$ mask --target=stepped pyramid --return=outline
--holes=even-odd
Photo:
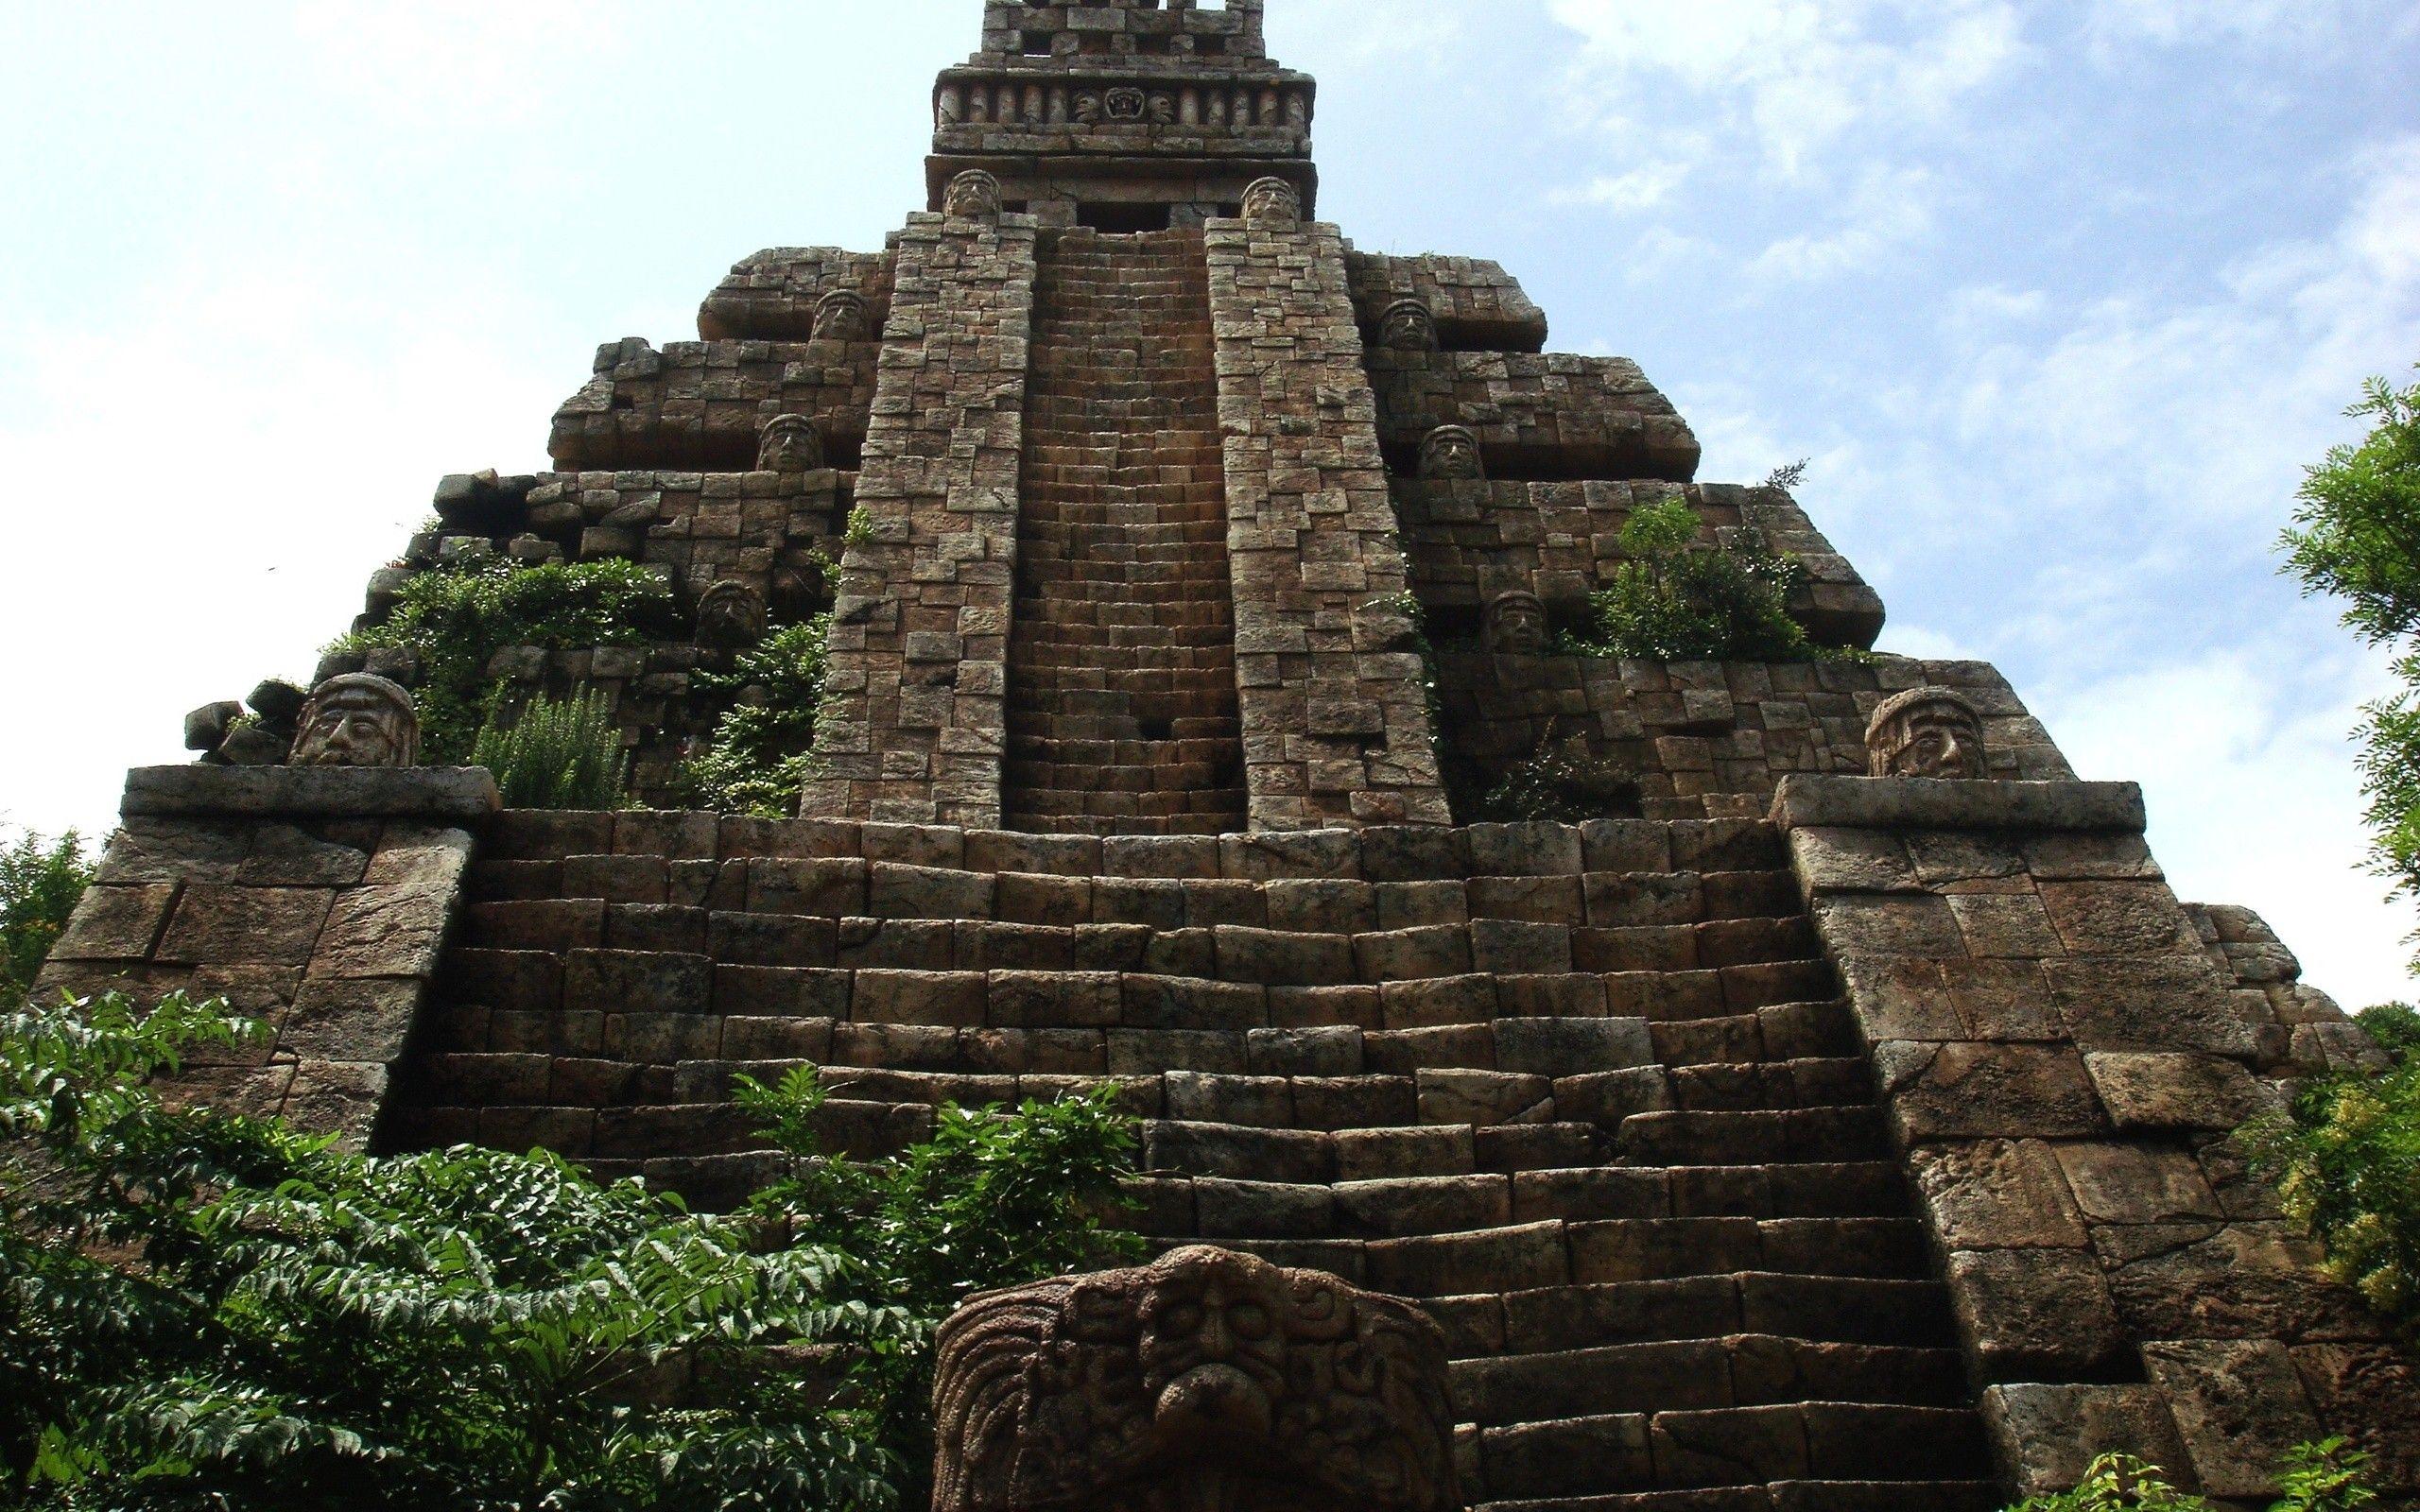
[[[661,573],[685,609],[681,631],[645,645],[509,648],[491,670],[515,688],[602,692],[658,804],[730,700],[702,681],[764,623],[834,616],[817,773],[799,818],[503,812],[484,772],[214,763],[135,772],[105,871],[48,968],[48,988],[222,993],[282,1028],[275,1052],[188,1074],[189,1093],[342,1132],[380,1149],[533,1145],[728,1204],[770,1169],[728,1088],[806,1061],[826,1068],[830,1142],[866,1155],[915,1139],[942,1101],[1004,1101],[1114,1080],[1145,1125],[1141,1226],[1165,1246],[1212,1244],[1417,1302],[1444,1331],[1461,1501],[1510,1512],[1975,1512],[2075,1479],[2098,1450],[2139,1452],[2225,1503],[2259,1502],[2282,1449],[2338,1431],[2370,1448],[2401,1495],[2420,1490],[2411,1362],[2354,1297],[2325,1282],[2225,1136],[2293,1078],[2377,1056],[2256,917],[2179,903],[2147,848],[2135,788],[2077,782],[2049,733],[1990,666],[1877,657],[1762,665],[1592,660],[1551,648],[1621,562],[1620,526],[1643,504],[1687,499],[1713,546],[1754,546],[1800,564],[1790,610],[1821,646],[1871,648],[1883,605],[1783,490],[1701,484],[1690,427],[1631,361],[1547,352],[1547,318],[1495,262],[1361,251],[1316,215],[1313,80],[1267,58],[1260,0],[991,3],[978,53],[939,77],[925,203],[879,252],[779,248],[744,260],[704,303],[696,343],[614,342],[553,421],[551,473],[446,479],[437,528],[371,584],[372,623],[414,574],[474,562],[632,559]],[[1471,798],[1549,747],[1628,775],[1580,825],[1471,823]],[[376,652],[322,668],[410,681],[408,660]],[[1950,741],[1900,765],[1928,708]]]

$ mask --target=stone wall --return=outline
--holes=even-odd
[[[700,338],[708,342],[747,339],[804,343],[813,337],[819,301],[828,293],[843,290],[859,294],[868,301],[872,330],[880,330],[887,317],[892,280],[891,254],[855,252],[834,248],[777,248],[765,249],[738,263],[702,304],[698,320]]]
[[[2275,1494],[2275,1469],[2286,1451],[2330,1432],[2378,1454],[2387,1488],[2420,1491],[2420,1419],[2412,1414],[2412,1362],[2390,1344],[2392,1328],[2316,1270],[2317,1248],[2282,1222],[2230,1137],[2238,1125],[2275,1105],[2261,1077],[2321,1069],[2340,1037],[2282,1015],[2177,902],[2144,844],[2138,791],[2110,784],[1795,779],[1782,787],[1777,813],[1826,951],[1841,969],[1945,1266],[1973,1374],[2005,1462],[2024,1491],[2064,1488],[2095,1452],[2118,1448],[2168,1467],[2210,1496],[2254,1502]],[[2296,998],[2290,1017],[2309,1020],[2320,1006]]]
[[[1579,738],[1589,751],[1637,779],[1648,817],[1762,816],[1781,781],[1797,773],[1860,775],[1868,768],[1865,732],[1873,712],[1887,696],[1921,685],[1949,686],[1964,693],[1985,715],[1996,776],[2053,781],[2073,775],[2049,736],[1997,671],[1984,663],[1921,662],[1901,658],[1797,663],[1680,663],[1558,656],[1501,656],[1467,649],[1443,651],[1435,659],[1447,737],[1445,753],[1460,788],[1484,790],[1546,746]]]
[[[176,992],[227,1000],[235,1010],[270,1025],[274,1040],[199,1057],[172,1083],[171,1095],[257,1117],[282,1116],[306,1131],[336,1134],[356,1147],[369,1143],[386,1106],[391,1072],[403,1059],[458,908],[474,845],[472,831],[498,807],[495,786],[485,771],[190,767],[139,769],[130,776],[121,829],[37,983],[38,995],[123,992],[144,1005]]]
[[[1447,348],[1511,352],[1541,352],[1548,335],[1547,317],[1498,264],[1488,260],[1430,255],[1398,256],[1356,251],[1347,240],[1347,265],[1356,309],[1365,333],[1374,337],[1386,309],[1398,301],[1416,298],[1427,307]]]
[[[1512,589],[1536,593],[1555,612],[1576,621],[1585,616],[1587,596],[1607,587],[1624,560],[1619,536],[1632,512],[1640,507],[1682,498],[1702,513],[1703,546],[1768,551],[1795,561],[1805,574],[1788,607],[1820,645],[1871,648],[1886,619],[1881,599],[1783,490],[1656,482],[1520,483],[1396,478],[1392,492],[1409,548],[1414,588],[1435,628],[1475,633],[1486,602]]]
[[[1419,352],[1373,347],[1367,353],[1370,379],[1375,389],[1380,436],[1398,471],[1412,474],[1422,441],[1441,425],[1462,425],[1477,435],[1491,477],[1532,480],[1649,479],[1685,482],[1695,478],[1703,450],[1686,421],[1630,359],[1517,352]]]
[[[870,518],[870,537],[847,548],[832,638],[824,720],[817,746],[827,765],[807,795],[807,814],[986,825],[998,822],[1006,724],[1007,646],[1014,580],[1025,402],[1036,261],[1034,221],[1019,215],[990,223],[918,214],[898,239],[893,303],[856,496]]]
[[[1400,599],[1409,587],[1384,470],[1340,237],[1332,226],[1221,221],[1211,224],[1207,245],[1225,462],[1239,692],[1253,827],[1305,830],[1328,823],[1448,822],[1410,623]]]
[[[757,457],[761,427],[778,414],[798,414],[816,419],[836,461],[852,459],[865,436],[877,384],[878,341],[712,341],[669,343],[660,350],[634,338],[599,349],[594,377],[556,414],[548,448],[558,469],[566,472],[655,469],[746,472]]]

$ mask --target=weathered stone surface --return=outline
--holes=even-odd
[[[2078,1055],[2063,1047],[1958,1042],[1939,1045],[1886,1043],[1876,1049],[1876,1067],[1888,1091],[1894,1119],[1910,1141],[2075,1136],[2098,1133],[2109,1126]]]
[[[2162,1392],[2143,1385],[1994,1385],[1983,1394],[1983,1413],[2002,1462],[2014,1470],[2017,1494],[2026,1498],[2063,1493],[2081,1484],[2094,1460],[2106,1453],[2124,1453],[2163,1468],[2182,1489],[2193,1490],[2192,1468]]]
[[[2322,1431],[2286,1349],[2272,1339],[2230,1342],[2153,1343],[2142,1351],[2152,1383],[2167,1395],[2190,1462],[2205,1492],[2215,1497],[2258,1499],[2277,1494],[2277,1469],[2294,1447],[2316,1440]]]
[[[2116,832],[2140,833],[2147,821],[2139,787],[2131,783],[1964,782],[1897,778],[1885,780],[1811,775],[1786,779],[1778,795],[1773,816],[1788,832],[1806,828],[1884,830],[1979,830]]]
[[[1005,1512],[1042,1507],[1201,1506],[1228,1509],[1332,1498],[1337,1504],[1432,1512],[1457,1507],[1443,1334],[1420,1310],[1310,1272],[1287,1271],[1235,1252],[1187,1247],[1146,1269],[1076,1278],[977,1298],[952,1317],[941,1333],[935,1399],[939,1446],[935,1504],[946,1512]]]
[[[2122,1128],[2221,1130],[2237,1128],[2264,1110],[2270,1101],[2241,1062],[2218,1057],[2176,1054],[2100,1053],[2085,1057],[2087,1072],[2115,1122]]]
[[[2083,1248],[2089,1243],[2082,1213],[2068,1192],[2052,1145],[2044,1142],[1988,1140],[1916,1150],[1910,1159],[1928,1216],[1941,1242],[1949,1249]]]
[[[493,778],[480,768],[217,767],[196,765],[143,768],[130,771],[123,808],[128,817],[180,817],[216,816],[299,818],[412,818],[441,821],[481,820],[501,807]]]
[[[1948,1279],[1954,1302],[1981,1376],[1992,1382],[2091,1379],[2110,1371],[2127,1353],[2128,1339],[2100,1266],[2087,1254],[2056,1248],[1956,1253],[1949,1258]]]

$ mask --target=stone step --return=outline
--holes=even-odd
[[[2009,1501],[1996,1483],[1983,1480],[1890,1483],[1841,1482],[1785,1482],[1767,1486],[1536,1500],[1479,1502],[1472,1512],[1996,1512]]]
[[[1939,1505],[1921,1500],[1942,1483],[1971,1488],[1991,1464],[1979,1418],[1973,1411],[1950,1408],[1809,1401],[1798,1404],[1672,1411],[1548,1420],[1480,1431],[1480,1504],[1737,1486],[1767,1489],[1774,1506],[1825,1512]],[[1885,1469],[1907,1479],[1890,1484],[1907,1491],[1909,1501],[1859,1479]]]
[[[1753,1272],[1552,1288],[1431,1299],[1430,1310],[1446,1328],[1456,1358],[1544,1355],[1583,1344],[1599,1345],[1760,1334],[1824,1342],[1922,1349],[1947,1348],[1956,1336],[1944,1287],[1932,1280],[1850,1278]]]
[[[1457,1361],[1450,1375],[1455,1409],[1463,1421],[1495,1428],[1547,1418],[1571,1418],[1666,1411],[1701,1411],[1817,1400],[1924,1407],[1963,1407],[1968,1390],[1959,1351],[1948,1347],[1916,1348],[1820,1342],[1787,1334],[1751,1333],[1565,1349],[1556,1352]]]
[[[1862,1161],[1888,1158],[1893,1149],[1886,1116],[1877,1105],[1869,1103],[1846,1106],[1797,1108],[1774,1110],[1648,1111],[1622,1123],[1620,1136],[1623,1160],[1650,1164],[1732,1165]]]

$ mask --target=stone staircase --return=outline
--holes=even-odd
[[[1017,595],[1010,656],[1009,740],[1004,799],[1009,829],[1054,833],[1214,834],[1245,827],[1221,449],[1203,245],[1198,231],[1119,236],[1075,230],[1045,237],[1038,276],[1027,405]]]
[[[1861,1047],[1768,825],[1741,820],[1292,835],[1108,839],[648,816],[509,816],[474,879],[475,902],[389,1137],[397,1143],[544,1143],[614,1175],[640,1173],[709,1205],[735,1200],[771,1167],[727,1092],[735,1074],[772,1078],[802,1060],[827,1068],[823,1128],[833,1147],[871,1155],[917,1137],[941,1101],[998,1102],[1113,1080],[1145,1124],[1137,1223],[1159,1242],[1206,1240],[1423,1301],[1449,1332],[1467,1492],[1474,1506],[1585,1512],[1987,1512],[2000,1504],[1926,1240],[1911,1212]]]

